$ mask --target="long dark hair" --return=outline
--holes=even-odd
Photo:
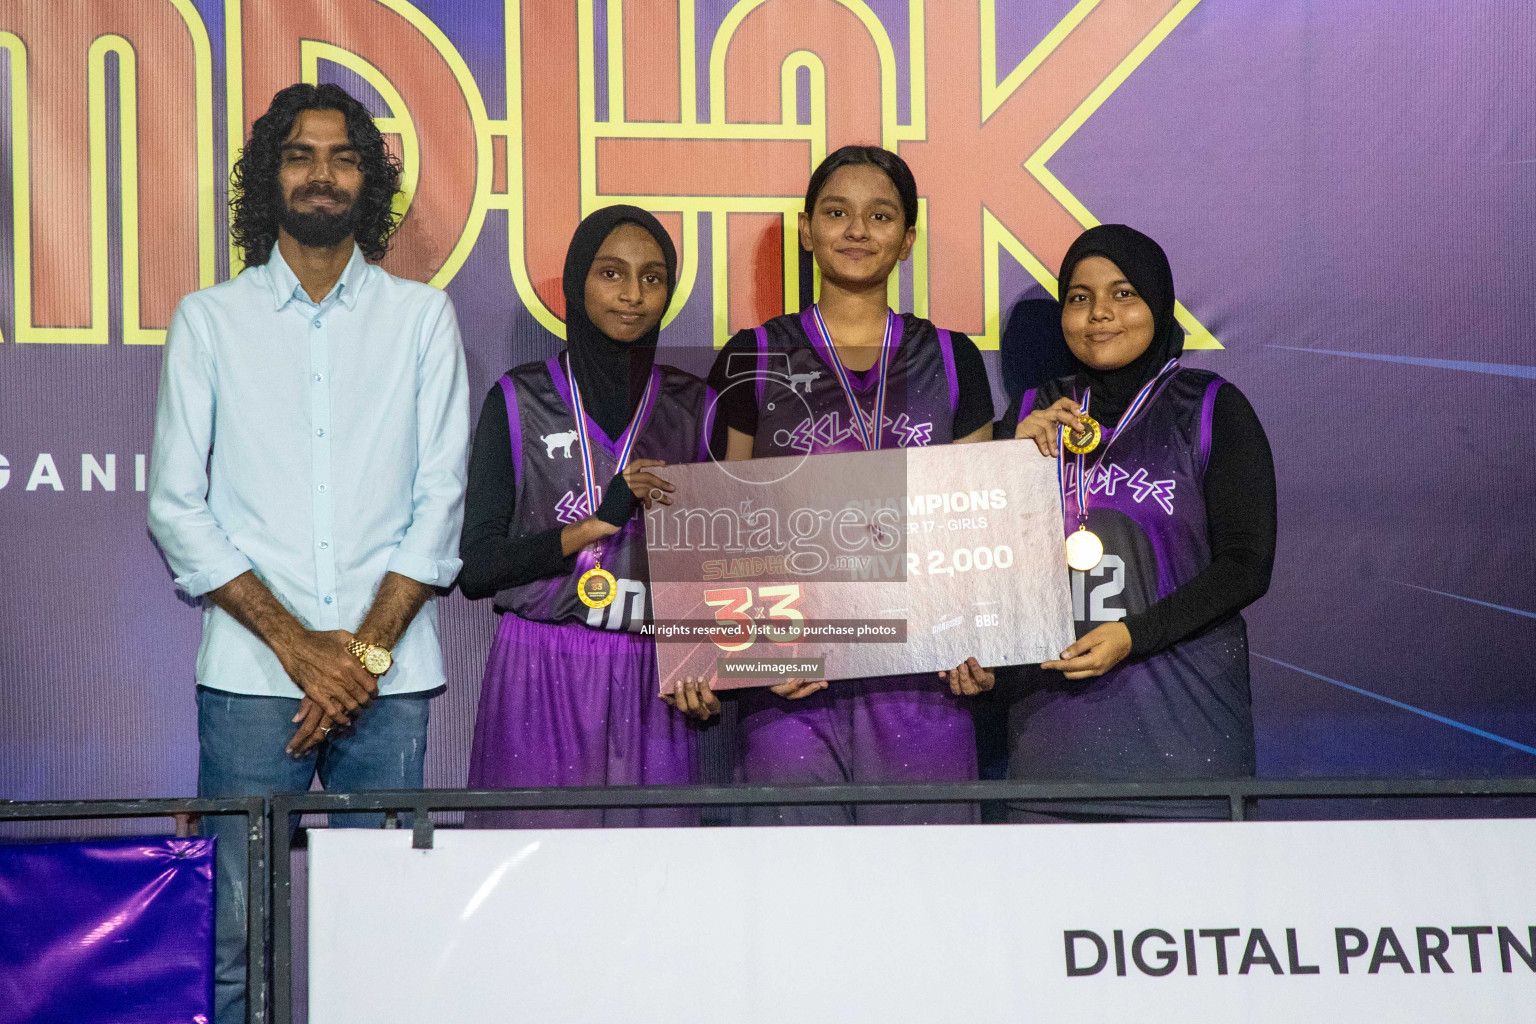
[[[915,225],[918,215],[918,195],[914,175],[905,161],[895,153],[877,146],[861,145],[846,145],[826,156],[813,173],[808,184],[805,201],[805,214],[812,214],[819,195],[831,175],[842,167],[854,165],[871,165],[880,169],[890,179],[900,198],[904,217],[904,227],[909,229]]]
[[[232,242],[243,250],[246,265],[265,265],[277,240],[284,202],[276,178],[283,147],[299,114],[308,110],[337,110],[344,115],[349,141],[359,154],[364,181],[356,200],[354,237],[365,258],[375,261],[383,258],[399,221],[391,206],[394,197],[400,190],[401,164],[387,149],[368,109],[338,85],[298,83],[278,91],[267,111],[254,122],[250,137],[231,173]]]

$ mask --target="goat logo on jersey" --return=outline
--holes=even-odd
[[[579,433],[575,430],[540,435],[540,440],[545,444],[547,458],[554,460],[556,448],[563,450],[565,459],[571,458],[571,447],[579,438]]]
[[[813,382],[823,376],[820,370],[788,375],[792,390],[799,390],[803,384],[805,394],[810,394]]]

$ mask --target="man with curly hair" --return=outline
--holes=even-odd
[[[297,84],[281,91],[257,122],[232,176],[233,238],[247,265],[237,278],[183,298],[168,333],[157,404],[148,521],[182,590],[203,605],[203,633],[196,664],[200,796],[224,797],[307,790],[316,774],[325,787],[346,791],[421,788],[430,698],[445,684],[433,596],[457,577],[469,430],[465,363],[453,308],[442,291],[394,277],[378,266],[396,226],[400,171],[367,110],[338,86]],[[217,836],[216,1024],[235,1024],[245,1018],[245,848],[240,819],[207,819],[204,832]],[[349,815],[347,825],[377,825],[379,816]]]

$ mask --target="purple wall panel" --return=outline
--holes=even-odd
[[[100,840],[87,842],[0,845],[0,1024],[65,1020],[78,1024],[158,1024],[167,1020],[206,1024],[212,1017],[214,840],[165,838],[154,840]]]

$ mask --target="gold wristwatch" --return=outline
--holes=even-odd
[[[393,664],[390,650],[355,639],[347,644],[347,650],[360,661],[366,671],[377,678],[387,673]]]

